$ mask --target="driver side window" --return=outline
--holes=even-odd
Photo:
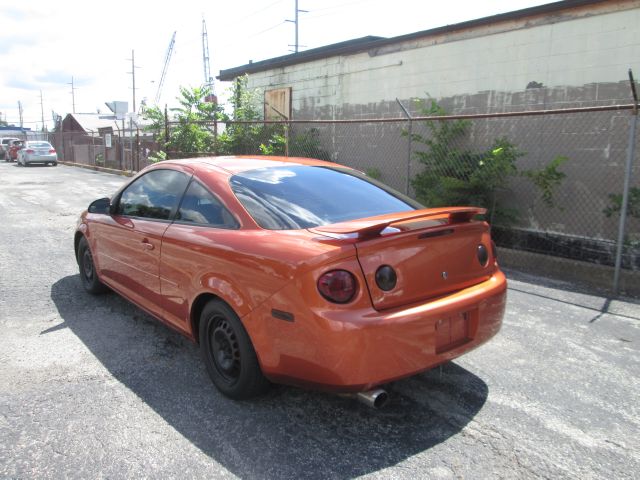
[[[126,188],[121,195],[118,203],[117,214],[127,216],[164,220],[169,220],[173,215],[188,183],[189,177],[181,172],[165,169],[152,171],[139,178]]]

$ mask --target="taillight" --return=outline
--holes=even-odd
[[[324,274],[318,279],[317,286],[319,291],[323,297],[332,302],[337,303],[347,303],[353,298],[357,291],[357,282],[355,278],[350,272],[343,270],[333,270]]]
[[[24,152],[29,153],[35,153],[35,151],[31,149],[28,149]]]
[[[56,150],[55,149],[51,149],[50,148],[49,153],[52,154],[56,153]]]
[[[383,265],[377,269],[375,276],[376,283],[381,290],[385,291],[389,291],[396,287],[397,279],[397,275],[395,271],[391,266],[387,265]]]
[[[487,248],[482,244],[479,244],[477,248],[477,254],[478,260],[483,267],[487,265],[489,260],[489,256]]]

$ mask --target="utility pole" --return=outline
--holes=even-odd
[[[132,79],[133,99],[133,108],[132,110],[135,114],[136,110],[136,96],[135,75],[135,69],[140,67],[135,66],[135,63],[134,50],[132,50],[132,55],[130,59],[126,59],[131,61],[132,68],[131,72],[126,72],[132,75]]]
[[[46,130],[45,127],[44,113],[43,104],[43,99],[42,90],[40,90],[40,97],[41,111],[42,129],[43,133]]]
[[[135,168],[135,165],[139,164],[138,157],[138,138],[137,119],[136,122],[136,138],[135,147],[134,149],[133,132],[133,117],[129,117],[129,122],[130,142],[131,156],[131,168],[132,172]],[[136,95],[135,72],[136,67],[135,62],[134,50],[132,48],[131,65],[131,72],[127,72],[132,75],[133,107],[132,111],[135,115],[136,111]],[[123,119],[123,136],[124,134],[124,121]],[[124,138],[123,140],[123,150],[124,148]]]
[[[298,8],[298,0],[295,0],[295,15],[294,20],[285,20],[286,22],[290,22],[295,24],[295,45],[288,45],[294,47],[294,53],[298,53],[300,45],[299,44],[299,12],[305,13],[309,12],[306,10],[302,10]]]
[[[71,82],[70,83],[66,83],[71,85],[72,105],[72,111],[74,114],[76,113],[75,108],[75,94],[74,79],[72,75],[71,80]]]
[[[19,119],[20,127],[22,130],[23,126],[23,109],[21,101],[18,101]]]

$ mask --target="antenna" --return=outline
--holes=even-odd
[[[161,93],[168,69],[174,46],[175,43],[176,31],[174,31],[167,51],[166,53],[165,60],[163,68],[159,82],[158,87],[155,98],[155,104],[158,105],[161,97]]]
[[[211,95],[215,97],[214,83],[210,71],[209,45],[208,40],[208,35],[205,20],[203,16],[202,23],[202,42],[203,58],[204,80],[204,85],[209,87],[211,91]]]

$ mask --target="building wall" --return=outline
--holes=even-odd
[[[399,115],[402,111],[394,104],[397,97],[410,107],[413,98],[458,99],[454,102],[455,112],[476,113],[511,110],[511,106],[529,105],[524,96],[530,86],[543,87],[534,97],[533,108],[558,108],[580,104],[626,103],[630,100],[628,86],[625,82],[628,68],[633,67],[640,73],[640,0],[626,0],[609,2],[560,12],[555,15],[534,17],[410,40],[351,55],[333,57],[252,74],[248,86],[262,90],[292,86],[293,119],[335,119]],[[472,102],[472,110],[468,110],[466,98]]]

